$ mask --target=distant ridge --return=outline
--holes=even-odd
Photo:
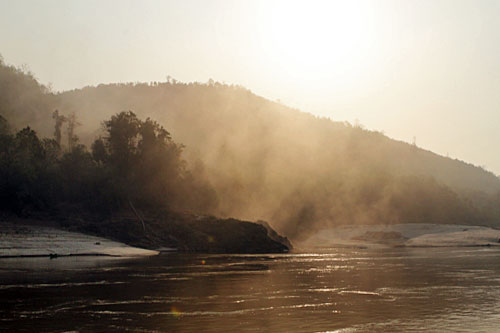
[[[448,158],[404,142],[391,139],[379,132],[366,130],[352,125],[346,122],[338,122],[308,114],[262,98],[239,86],[224,85],[216,83],[211,85],[196,83],[187,84],[179,83],[160,83],[154,84],[130,83],[128,84],[107,84],[64,92],[58,95],[61,109],[77,113],[82,122],[91,126],[93,130],[99,126],[100,117],[107,117],[119,111],[131,109],[142,117],[148,116],[159,120],[190,150],[205,150],[209,144],[222,145],[230,138],[251,136],[253,140],[264,141],[274,136],[272,127],[277,130],[289,129],[286,134],[292,134],[292,128],[298,134],[306,134],[318,144],[322,141],[326,144],[329,139],[338,140],[337,150],[356,148],[366,155],[365,160],[381,159],[392,171],[433,176],[446,185],[462,189],[471,189],[493,193],[500,190],[500,180],[493,173],[468,163],[455,159]],[[250,126],[254,133],[242,133],[236,129]],[[214,136],[219,138],[206,141],[206,136]],[[221,134],[213,133],[215,126]],[[256,137],[252,134],[263,134],[268,135]],[[314,149],[314,144],[303,143]],[[293,140],[292,136],[285,140]]]
[[[297,236],[324,225],[386,223],[443,223],[499,225],[500,211],[500,180],[494,174],[474,165],[445,157],[404,142],[393,140],[378,132],[366,130],[358,126],[317,117],[262,98],[241,87],[216,83],[180,83],[176,82],[107,84],[53,94],[38,84],[31,74],[3,65],[0,69],[0,113],[17,128],[30,125],[46,136],[52,136],[53,121],[49,115],[55,108],[64,114],[75,114],[82,125],[76,129],[80,140],[87,145],[100,135],[101,121],[122,110],[132,110],[141,118],[150,117],[160,122],[177,141],[185,145],[185,153],[192,172],[204,175],[217,192],[219,204],[208,213],[254,220],[259,219],[266,220],[290,237]]]

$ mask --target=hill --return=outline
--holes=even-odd
[[[500,188],[500,181],[495,175],[471,164],[441,156],[406,143],[393,140],[377,132],[365,130],[360,127],[313,116],[257,96],[244,88],[218,84],[187,84],[167,82],[148,84],[114,84],[89,87],[60,94],[58,108],[70,113],[75,112],[84,124],[93,124],[81,132],[83,137],[97,135],[90,130],[98,127],[100,117],[122,110],[132,109],[139,115],[153,117],[168,128],[172,135],[185,145],[188,159],[213,185],[219,197],[219,204],[213,212],[225,216],[270,220],[287,234],[296,235],[300,229],[308,229],[315,224],[388,223],[426,222],[431,223],[468,223],[491,224],[497,221],[490,209]]]
[[[497,225],[500,215],[500,180],[493,174],[473,165],[441,156],[409,144],[390,139],[381,133],[367,130],[350,124],[317,117],[262,98],[241,87],[211,82],[206,84],[170,82],[150,83],[107,84],[54,94],[40,88],[41,94],[35,95],[40,99],[39,118],[27,117],[23,108],[17,108],[15,112],[3,113],[8,121],[18,125],[36,119],[31,125],[50,135],[49,129],[54,120],[46,116],[48,109],[58,109],[64,115],[74,114],[82,125],[75,130],[81,142],[89,144],[96,138],[103,135],[101,122],[120,111],[131,110],[142,118],[151,117],[164,126],[177,141],[185,145],[184,153],[191,171],[211,184],[219,199],[210,207],[206,207],[206,213],[252,220],[260,219],[269,221],[288,236],[298,238],[316,228],[341,224],[410,223],[443,223]],[[24,88],[16,83],[7,94],[21,94]],[[2,85],[8,85],[12,78],[0,78]],[[30,76],[21,71],[17,73],[30,81]],[[9,103],[10,97],[1,99],[2,103]],[[2,110],[12,109],[4,105]]]

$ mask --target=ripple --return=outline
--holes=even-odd
[[[184,316],[220,316],[235,315],[258,312],[288,309],[313,308],[328,307],[336,305],[335,303],[329,302],[323,303],[311,303],[290,305],[265,307],[225,311],[187,311],[185,312],[177,310],[173,311],[147,312],[124,311],[110,310],[87,311],[86,313],[97,315],[124,315],[128,316],[133,315],[138,315],[147,317],[160,316],[177,316],[175,317]],[[341,313],[337,310],[333,310],[332,313]]]
[[[79,282],[57,283],[50,283],[28,284],[18,284],[4,285],[0,285],[0,290],[16,288],[35,289],[41,288],[62,287],[76,287],[81,286],[104,285],[111,285],[126,284],[130,282],[122,281],[108,281],[102,280],[104,281],[86,282]]]

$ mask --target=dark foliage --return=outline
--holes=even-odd
[[[364,130],[362,126],[315,117],[262,98],[241,87],[211,82],[207,84],[175,82],[102,85],[54,94],[39,84],[29,71],[0,64],[0,112],[10,123],[11,127],[0,117],[0,179],[2,207],[21,212],[27,209],[47,209],[62,206],[77,206],[93,212],[108,214],[133,205],[144,210],[163,208],[209,213],[219,216],[267,220],[289,236],[297,237],[320,228],[341,224],[400,223],[447,223],[500,225],[500,179],[493,174],[470,164],[441,156],[409,144],[393,140],[378,132]],[[14,136],[15,131],[29,125],[44,136],[55,135],[55,140],[41,140],[29,130]],[[147,116],[153,116],[162,124],[166,124],[177,140],[186,144],[187,148],[175,143],[168,132]],[[64,115],[52,116],[55,109],[64,110]],[[101,130],[97,129],[103,118],[108,118]],[[116,110],[130,110],[138,113],[126,112],[115,115]],[[88,151],[79,141],[91,147]],[[181,155],[189,162],[189,170]]]
[[[182,146],[175,143],[165,129],[151,119],[140,121],[133,112],[129,111],[112,116],[110,120],[104,122],[106,136],[95,141],[90,153],[84,145],[75,145],[63,153],[56,140],[46,139],[40,140],[35,132],[28,127],[15,134],[10,134],[5,120],[0,117],[0,209],[13,211],[18,214],[33,210],[82,209],[108,214],[131,206],[138,207],[149,211],[167,208],[178,210],[188,209],[194,211],[206,209],[215,203],[215,194],[208,184],[196,179],[187,171],[186,164],[182,158]],[[209,194],[204,201],[195,201],[190,199],[195,192]]]

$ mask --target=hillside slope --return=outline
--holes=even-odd
[[[157,84],[112,84],[60,93],[58,107],[69,113],[75,112],[85,127],[80,131],[84,137],[95,133],[102,119],[122,110],[132,110],[142,117],[152,117],[164,124],[178,140],[187,146],[187,151],[199,155],[205,160],[224,149],[238,155],[275,153],[282,156],[275,159],[291,157],[295,163],[306,163],[295,158],[301,150],[314,153],[308,158],[320,162],[333,162],[336,154],[341,154],[343,158],[383,166],[386,170],[403,174],[418,174],[432,176],[452,188],[471,189],[493,193],[500,189],[500,180],[491,173],[464,162],[444,157],[399,141],[393,140],[380,133],[368,131],[343,122],[337,122],[298,111],[255,95],[244,88],[224,85],[184,84],[161,83]],[[315,162],[311,169],[317,170],[319,164]],[[306,169],[312,166],[302,165]]]
[[[496,225],[500,216],[500,181],[494,174],[464,162],[447,158],[360,127],[313,116],[257,96],[244,88],[219,84],[187,84],[172,82],[144,84],[107,84],[54,94],[39,85],[32,99],[21,97],[26,87],[18,81],[36,82],[31,75],[11,68],[6,71],[4,65],[0,75],[0,82],[3,88],[0,98],[0,113],[18,128],[29,124],[45,135],[51,135],[50,129],[54,121],[50,116],[51,110],[58,109],[64,115],[75,114],[82,125],[75,130],[81,141],[89,146],[94,139],[102,135],[102,121],[123,110],[133,110],[140,118],[151,117],[163,125],[177,141],[185,145],[185,154],[192,172],[205,178],[214,188],[218,196],[217,205],[208,209],[207,213],[253,220],[260,219],[268,221],[286,235],[294,237],[326,225],[388,223],[443,223]],[[28,104],[19,106],[20,99]]]
[[[152,84],[111,84],[71,91],[58,95],[58,107],[66,112],[77,114],[82,123],[91,125],[81,129],[82,137],[94,138],[100,119],[121,110],[132,110],[141,116],[157,118],[178,140],[186,145],[186,152],[191,165],[203,172],[216,189],[220,203],[214,213],[244,218],[269,220],[286,233],[292,235],[317,223],[396,223],[403,222],[468,223],[491,224],[497,221],[491,210],[500,189],[500,180],[491,173],[464,162],[444,157],[408,144],[390,139],[382,134],[298,111],[260,97],[243,88],[218,84],[200,84],[156,83]]]

